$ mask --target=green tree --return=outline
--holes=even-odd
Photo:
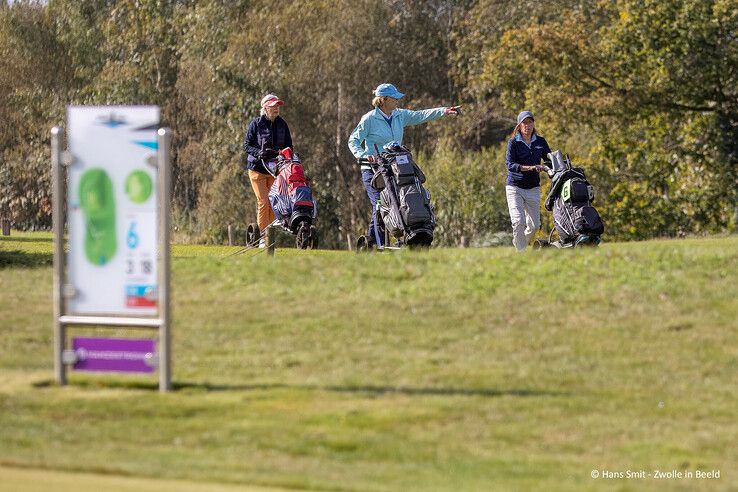
[[[9,216],[17,228],[32,228],[47,227],[50,223],[50,202],[48,137],[51,126],[60,120],[63,113],[60,104],[71,76],[65,52],[55,36],[53,22],[44,6],[33,2],[14,2],[10,7],[0,9],[0,117],[3,123],[0,127],[0,215]]]
[[[176,18],[185,9],[185,5],[175,0],[119,0],[111,4],[102,27],[103,40],[101,50],[105,61],[94,80],[95,95],[98,103],[111,104],[156,104],[164,108],[164,118],[168,117],[168,103],[174,92],[178,70],[176,46],[180,41],[179,33],[176,29]],[[94,62],[100,61],[95,57]]]
[[[613,234],[623,238],[719,230],[731,225],[730,212],[738,200],[737,162],[738,120],[736,70],[738,55],[735,39],[738,28],[738,10],[731,1],[680,0],[671,2],[623,0],[616,2],[597,2],[597,9],[573,9],[557,17],[503,34],[498,47],[484,54],[484,70],[475,81],[482,87],[496,87],[507,106],[544,109],[545,117],[556,123],[563,138],[576,133],[595,142],[588,148],[598,153],[585,156],[584,161],[598,161],[598,176],[603,176],[606,200],[601,203]]]

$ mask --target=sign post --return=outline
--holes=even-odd
[[[159,238],[160,244],[159,253],[159,296],[162,301],[159,306],[160,323],[159,328],[160,354],[159,381],[160,391],[169,391],[171,387],[171,341],[170,324],[171,312],[170,301],[170,217],[171,175],[170,147],[172,134],[170,130],[166,128],[158,129],[157,136],[159,145],[158,162],[158,178],[160,203],[159,218]]]
[[[158,365],[160,391],[171,390],[170,309],[170,248],[169,244],[171,175],[170,158],[171,130],[159,128],[159,108],[154,106],[76,107],[68,107],[67,137],[68,151],[62,152],[62,130],[55,126],[51,132],[53,189],[54,273],[54,362],[56,381],[61,385],[66,384],[67,365],[79,370],[124,371],[141,372],[132,361],[137,360],[153,370]],[[66,351],[67,327],[76,326],[125,327],[158,330],[158,354],[153,348],[142,352],[134,347],[144,346],[132,339],[73,339],[73,349]],[[64,253],[64,224],[68,225],[68,254]],[[65,169],[68,183],[65,191]]]
[[[60,321],[60,317],[65,308],[61,288],[64,269],[64,225],[65,221],[63,204],[64,176],[61,166],[62,130],[56,125],[51,130],[52,197],[52,228],[54,240],[53,272],[53,305],[54,327],[54,364],[55,378],[58,384],[65,385],[67,380],[66,375],[66,369],[62,361],[62,354],[65,344],[65,333],[64,326]]]

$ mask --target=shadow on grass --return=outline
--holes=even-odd
[[[12,236],[0,236],[0,240],[4,242],[46,242],[50,243],[53,242],[53,237],[19,237],[10,235]]]
[[[15,267],[38,267],[53,265],[53,253],[29,253],[21,251],[0,251],[0,268]]]
[[[492,388],[467,388],[407,387],[379,386],[328,386],[323,388],[317,387],[316,389],[338,392],[361,393],[376,395],[395,394],[399,394],[413,396],[480,396],[485,397],[518,396],[522,397],[531,396],[565,396],[566,393],[558,392],[544,391],[532,389],[508,389],[504,390]]]
[[[326,386],[312,385],[263,384],[245,385],[236,385],[201,383],[175,383],[175,390],[196,390],[208,392],[229,391],[265,390],[278,389],[293,389],[315,391],[325,391],[343,393],[352,393],[379,396],[397,394],[411,396],[466,396],[473,397],[477,396],[486,397],[515,396],[565,396],[567,393],[525,389],[467,388],[421,387],[355,385],[342,386],[330,385]]]
[[[491,398],[505,396],[527,397],[548,396],[570,396],[570,393],[530,389],[463,388],[382,386],[360,385],[339,386],[331,385],[326,386],[314,385],[291,385],[275,383],[271,384],[224,384],[181,382],[173,382],[173,391],[188,393],[227,392],[250,391],[263,391],[285,389],[312,391],[323,391],[343,393],[352,393],[373,396],[395,395],[418,396],[450,396],[483,397]],[[72,386],[83,388],[118,389],[158,390],[158,383],[151,381],[136,381],[104,380],[83,380],[70,382]],[[45,388],[55,386],[54,382],[50,380],[44,380],[32,384],[36,388]]]

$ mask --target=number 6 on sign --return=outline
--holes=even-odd
[[[127,233],[127,244],[130,249],[134,249],[138,246],[139,242],[139,238],[138,234],[135,230],[136,223],[132,222]]]

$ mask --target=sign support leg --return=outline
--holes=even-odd
[[[159,218],[159,263],[158,267],[159,281],[159,294],[158,298],[160,323],[159,332],[159,350],[160,354],[159,367],[159,392],[166,392],[172,390],[171,375],[171,344],[170,323],[171,311],[169,294],[170,290],[170,205],[171,183],[170,151],[172,132],[169,128],[162,128],[157,131],[158,151],[158,180],[160,205]]]
[[[66,367],[61,359],[65,346],[65,328],[60,319],[64,306],[63,290],[62,285],[65,278],[64,227],[65,220],[64,213],[64,176],[61,165],[62,129],[58,126],[54,126],[51,130],[51,155],[52,177],[52,226],[54,246],[53,273],[54,355],[54,370],[56,384],[63,385],[67,384]]]

